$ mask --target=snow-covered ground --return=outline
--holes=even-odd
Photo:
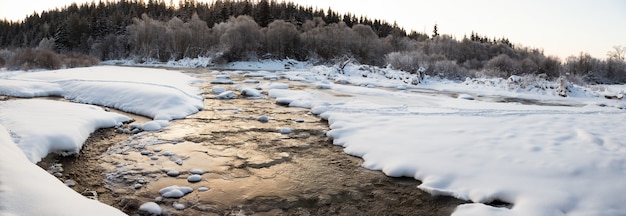
[[[277,103],[308,108],[329,121],[331,129],[327,134],[349,154],[362,157],[366,168],[381,171],[390,176],[408,176],[423,181],[419,188],[434,194],[448,195],[475,202],[457,207],[455,215],[623,215],[626,209],[626,142],[625,136],[626,102],[621,99],[605,99],[605,96],[620,96],[626,89],[623,85],[601,86],[570,86],[569,97],[558,97],[556,83],[547,81],[523,82],[519,78],[505,79],[470,79],[460,82],[430,78],[423,80],[415,75],[391,69],[349,64],[343,71],[331,66],[309,66],[299,63],[290,70],[284,70],[285,64],[249,62],[231,64],[234,73],[264,78],[259,82],[232,83],[247,94],[258,96],[255,87],[267,90],[270,97],[276,98]],[[203,107],[197,89],[187,86],[196,80],[175,72],[158,69],[125,68],[109,66],[33,73],[13,72],[0,75],[0,93],[20,97],[55,95],[79,102],[113,107],[158,119],[169,120],[186,116]],[[27,131],[14,128],[29,128],[41,123],[7,114],[0,117],[0,123],[10,131],[0,135],[3,147],[16,145],[28,156],[34,152],[21,146]],[[64,117],[86,119],[79,127],[104,127],[117,124],[125,119],[90,106],[75,108],[94,110],[95,114],[80,114]],[[36,106],[43,101],[28,102],[7,101],[0,103],[0,113],[19,112],[23,107]],[[0,181],[0,200],[20,199],[28,203],[26,198],[5,192],[18,177],[1,175],[13,181]],[[314,83],[315,88],[294,90],[279,79]],[[512,208],[497,208],[483,204],[496,200],[512,203]],[[0,213],[20,214],[0,202]],[[2,160],[0,173],[13,173]],[[48,134],[63,133],[52,128]],[[60,125],[67,123],[56,120],[49,120]],[[510,98],[526,100],[523,104]],[[28,166],[24,161],[14,166]],[[73,150],[81,145],[69,145]],[[249,69],[258,70],[254,72],[241,71]],[[221,79],[229,80],[223,73]],[[0,157],[5,159],[3,150]]]
[[[0,94],[17,97],[60,96],[77,103],[37,99],[0,101],[0,174],[0,215],[38,215],[44,213],[48,215],[124,215],[121,211],[95,201],[83,197],[34,164],[50,153],[75,154],[79,152],[88,136],[97,129],[119,126],[131,118],[108,111],[100,107],[86,104],[94,104],[118,109],[150,117],[155,119],[142,125],[135,125],[145,130],[157,130],[166,125],[168,120],[185,117],[203,108],[203,97],[199,96],[199,89],[189,85],[199,80],[177,72],[158,69],[131,68],[103,66],[98,67],[32,72],[4,72],[0,74]]]

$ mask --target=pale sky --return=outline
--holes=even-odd
[[[292,0],[298,4],[326,9],[330,7],[335,11],[342,13],[349,12],[357,16],[364,15],[372,19],[382,19],[391,23],[395,21],[408,31],[414,30],[431,34],[433,25],[437,24],[441,34],[455,35],[459,40],[465,35],[469,36],[472,31],[491,37],[506,37],[515,44],[544,49],[546,55],[553,55],[562,58],[585,51],[595,57],[605,59],[607,51],[616,45],[626,46],[626,1],[622,0],[477,0],[470,1],[466,0]],[[36,11],[40,12],[49,8],[62,7],[75,2],[91,2],[91,0],[0,0],[0,18],[19,20]]]

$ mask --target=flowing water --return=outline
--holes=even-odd
[[[251,99],[240,96],[230,100],[217,100],[210,90],[216,86],[234,90],[232,85],[213,85],[208,83],[216,77],[203,68],[186,72],[207,81],[199,86],[205,93],[205,109],[184,119],[172,121],[170,125],[158,132],[144,132],[132,135],[116,133],[113,129],[102,129],[92,135],[78,157],[49,157],[38,165],[47,168],[63,166],[63,170],[56,175],[62,180],[73,179],[76,183],[74,189],[86,195],[98,194],[98,200],[123,210],[130,215],[138,215],[138,206],[145,202],[156,201],[164,210],[166,215],[449,215],[455,207],[465,201],[443,196],[433,196],[416,188],[421,182],[408,178],[390,178],[377,171],[371,171],[360,167],[361,159],[347,155],[324,134],[329,129],[327,122],[312,114],[306,109],[281,106],[269,98]],[[159,190],[172,185],[192,187],[194,191],[181,198],[160,198]],[[302,83],[293,83],[281,80],[295,89],[315,88]],[[201,175],[202,181],[191,183],[186,179],[195,173]],[[244,77],[233,74],[232,80],[237,84],[243,83]],[[270,117],[268,122],[257,121],[260,116]],[[139,122],[149,120],[138,116],[132,116]],[[183,204],[185,209],[177,210],[174,204]],[[292,133],[286,133],[280,129],[290,129]]]

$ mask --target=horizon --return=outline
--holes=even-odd
[[[365,16],[371,19],[378,19],[397,24],[408,32],[412,30],[430,35],[435,24],[441,34],[451,35],[459,40],[473,32],[492,38],[508,38],[514,45],[542,49],[546,56],[556,56],[563,60],[570,56],[585,52],[598,59],[606,59],[606,53],[619,45],[626,46],[626,28],[618,28],[626,25],[626,1],[612,0],[603,0],[595,3],[581,0],[571,1],[548,1],[535,0],[520,2],[509,2],[505,7],[501,1],[493,0],[482,0],[471,2],[459,0],[451,0],[431,2],[415,1],[408,3],[393,0],[383,2],[374,0],[350,1],[310,0],[291,0],[297,5],[327,10],[329,8],[341,14],[349,13],[358,17]],[[44,11],[67,6],[74,2],[82,4],[93,0],[52,0],[48,1],[32,0],[23,0],[24,4],[12,4],[5,2],[0,3],[0,12],[6,20],[20,21],[36,12],[40,14]],[[515,8],[515,10],[504,10],[507,8]],[[212,2],[208,1],[199,0],[199,2]]]

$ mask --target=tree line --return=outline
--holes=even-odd
[[[515,45],[505,38],[491,38],[474,32],[460,39],[440,33],[436,24],[431,35],[413,31],[408,33],[396,24],[390,24],[384,21],[351,14],[340,14],[334,11],[300,6],[290,2],[237,0],[219,0],[208,3],[197,2],[193,0],[182,0],[176,6],[163,0],[123,0],[85,3],[33,14],[20,22],[0,21],[0,47],[11,49],[28,47],[64,53],[85,53],[104,60],[133,58],[137,61],[157,60],[164,61],[203,56],[212,57],[216,63],[244,60],[289,58],[330,63],[347,58],[361,63],[380,66],[389,66],[406,71],[459,79],[467,77],[486,76],[507,77],[511,75],[541,74],[551,79],[566,75],[578,77],[590,82],[607,83],[626,83],[626,64],[623,57],[626,51],[623,47],[615,47],[604,60],[594,58],[585,53],[569,57],[563,62],[555,57],[545,56],[542,50]]]

